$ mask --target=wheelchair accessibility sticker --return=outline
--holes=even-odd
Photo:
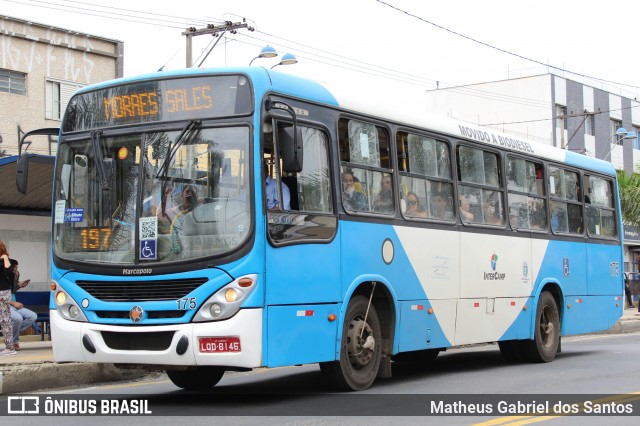
[[[140,239],[139,246],[139,260],[157,260],[157,217],[144,217],[139,220],[139,234]]]
[[[140,257],[139,255],[140,260],[156,260],[157,256],[156,247],[156,240],[144,240],[140,242]]]

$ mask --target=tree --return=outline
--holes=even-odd
[[[635,172],[630,175],[626,174],[623,170],[617,170],[623,222],[626,224],[634,226],[636,229],[640,230],[640,171]]]

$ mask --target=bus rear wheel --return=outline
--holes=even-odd
[[[549,362],[553,360],[558,352],[560,341],[560,319],[558,307],[554,297],[548,292],[541,293],[536,311],[534,340],[520,341],[522,347],[521,353],[523,357],[532,362]]]
[[[166,372],[173,384],[185,390],[204,391],[209,390],[215,386],[221,379],[225,372],[224,368],[209,366],[205,366],[184,370],[167,370]]]
[[[342,390],[355,391],[368,389],[372,384],[377,376],[381,360],[381,325],[375,307],[369,304],[368,299],[362,296],[356,296],[350,301],[345,318],[343,328],[339,360],[331,362],[325,362],[320,364],[321,371],[335,387]]]

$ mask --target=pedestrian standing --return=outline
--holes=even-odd
[[[634,307],[632,299],[631,291],[629,281],[629,275],[625,271],[624,275],[625,293],[626,302],[627,300],[628,309],[633,309]]]
[[[4,243],[0,240],[0,328],[3,334],[6,348],[0,352],[0,356],[9,355],[15,355],[16,353],[13,342],[13,333],[10,312],[11,292],[13,284],[13,268],[10,261],[8,252]]]

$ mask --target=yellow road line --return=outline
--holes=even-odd
[[[520,426],[553,419],[570,416],[578,416],[584,414],[584,407],[579,412],[575,413],[566,413],[555,415],[526,416],[510,416],[493,419],[488,421],[474,424],[474,426],[495,426],[499,425]],[[640,400],[640,392],[631,392],[633,393],[613,395],[596,400],[588,400],[594,404],[598,404],[610,402],[622,403]],[[583,407],[586,401],[581,401],[583,402],[575,403]]]

